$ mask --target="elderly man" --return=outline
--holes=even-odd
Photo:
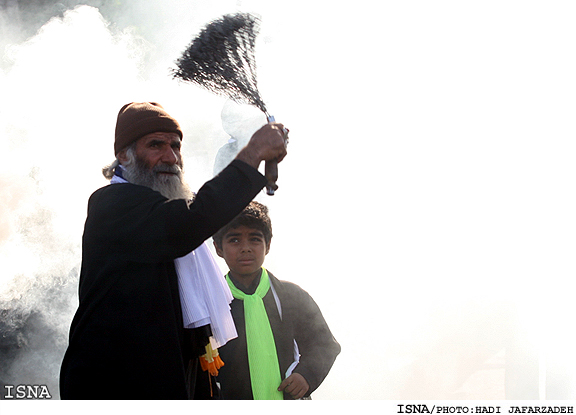
[[[62,399],[184,399],[209,397],[209,377],[197,370],[197,357],[203,353],[209,333],[206,326],[193,329],[184,328],[180,291],[175,259],[187,255],[237,215],[266,184],[266,179],[257,171],[261,161],[277,159],[281,161],[286,154],[282,124],[267,124],[255,133],[247,145],[219,175],[205,184],[190,201],[191,193],[182,181],[182,160],[180,151],[183,134],[179,125],[158,103],[144,103],[125,104],[118,114],[114,146],[116,161],[102,172],[114,183],[98,190],[90,197],[83,238],[83,249],[79,288],[79,306],[71,325],[69,344],[61,367],[60,390]]]

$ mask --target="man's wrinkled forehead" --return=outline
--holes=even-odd
[[[165,144],[169,144],[173,147],[181,148],[182,140],[179,135],[175,133],[163,132],[155,132],[144,136],[138,140],[140,144],[147,145],[151,143]]]
[[[146,135],[141,138],[141,140],[149,139],[153,138],[157,139],[161,139],[175,141],[182,141],[181,137],[177,134],[172,132],[164,132],[158,131],[160,132],[154,132]]]

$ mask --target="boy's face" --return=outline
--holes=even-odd
[[[225,260],[233,277],[247,283],[260,274],[262,265],[267,254],[270,248],[270,243],[267,244],[262,231],[244,226],[233,229],[231,229],[222,237],[222,245],[221,249],[215,246],[217,254]]]

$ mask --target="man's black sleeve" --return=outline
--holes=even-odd
[[[241,212],[266,184],[266,179],[256,169],[241,161],[235,160],[217,176],[203,185],[192,202],[181,199],[169,200],[157,192],[147,187],[128,184],[116,184],[107,186],[94,193],[90,199],[85,234],[89,234],[91,241],[119,259],[126,261],[157,263],[183,256],[196,248]]]

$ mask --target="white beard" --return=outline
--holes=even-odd
[[[123,175],[126,180],[131,183],[148,187],[160,193],[168,199],[191,199],[193,194],[183,178],[183,171],[180,166],[163,164],[154,166],[153,168],[149,168],[144,161],[136,156],[135,158],[124,167]],[[161,172],[169,172],[174,173],[173,175],[158,173]]]

